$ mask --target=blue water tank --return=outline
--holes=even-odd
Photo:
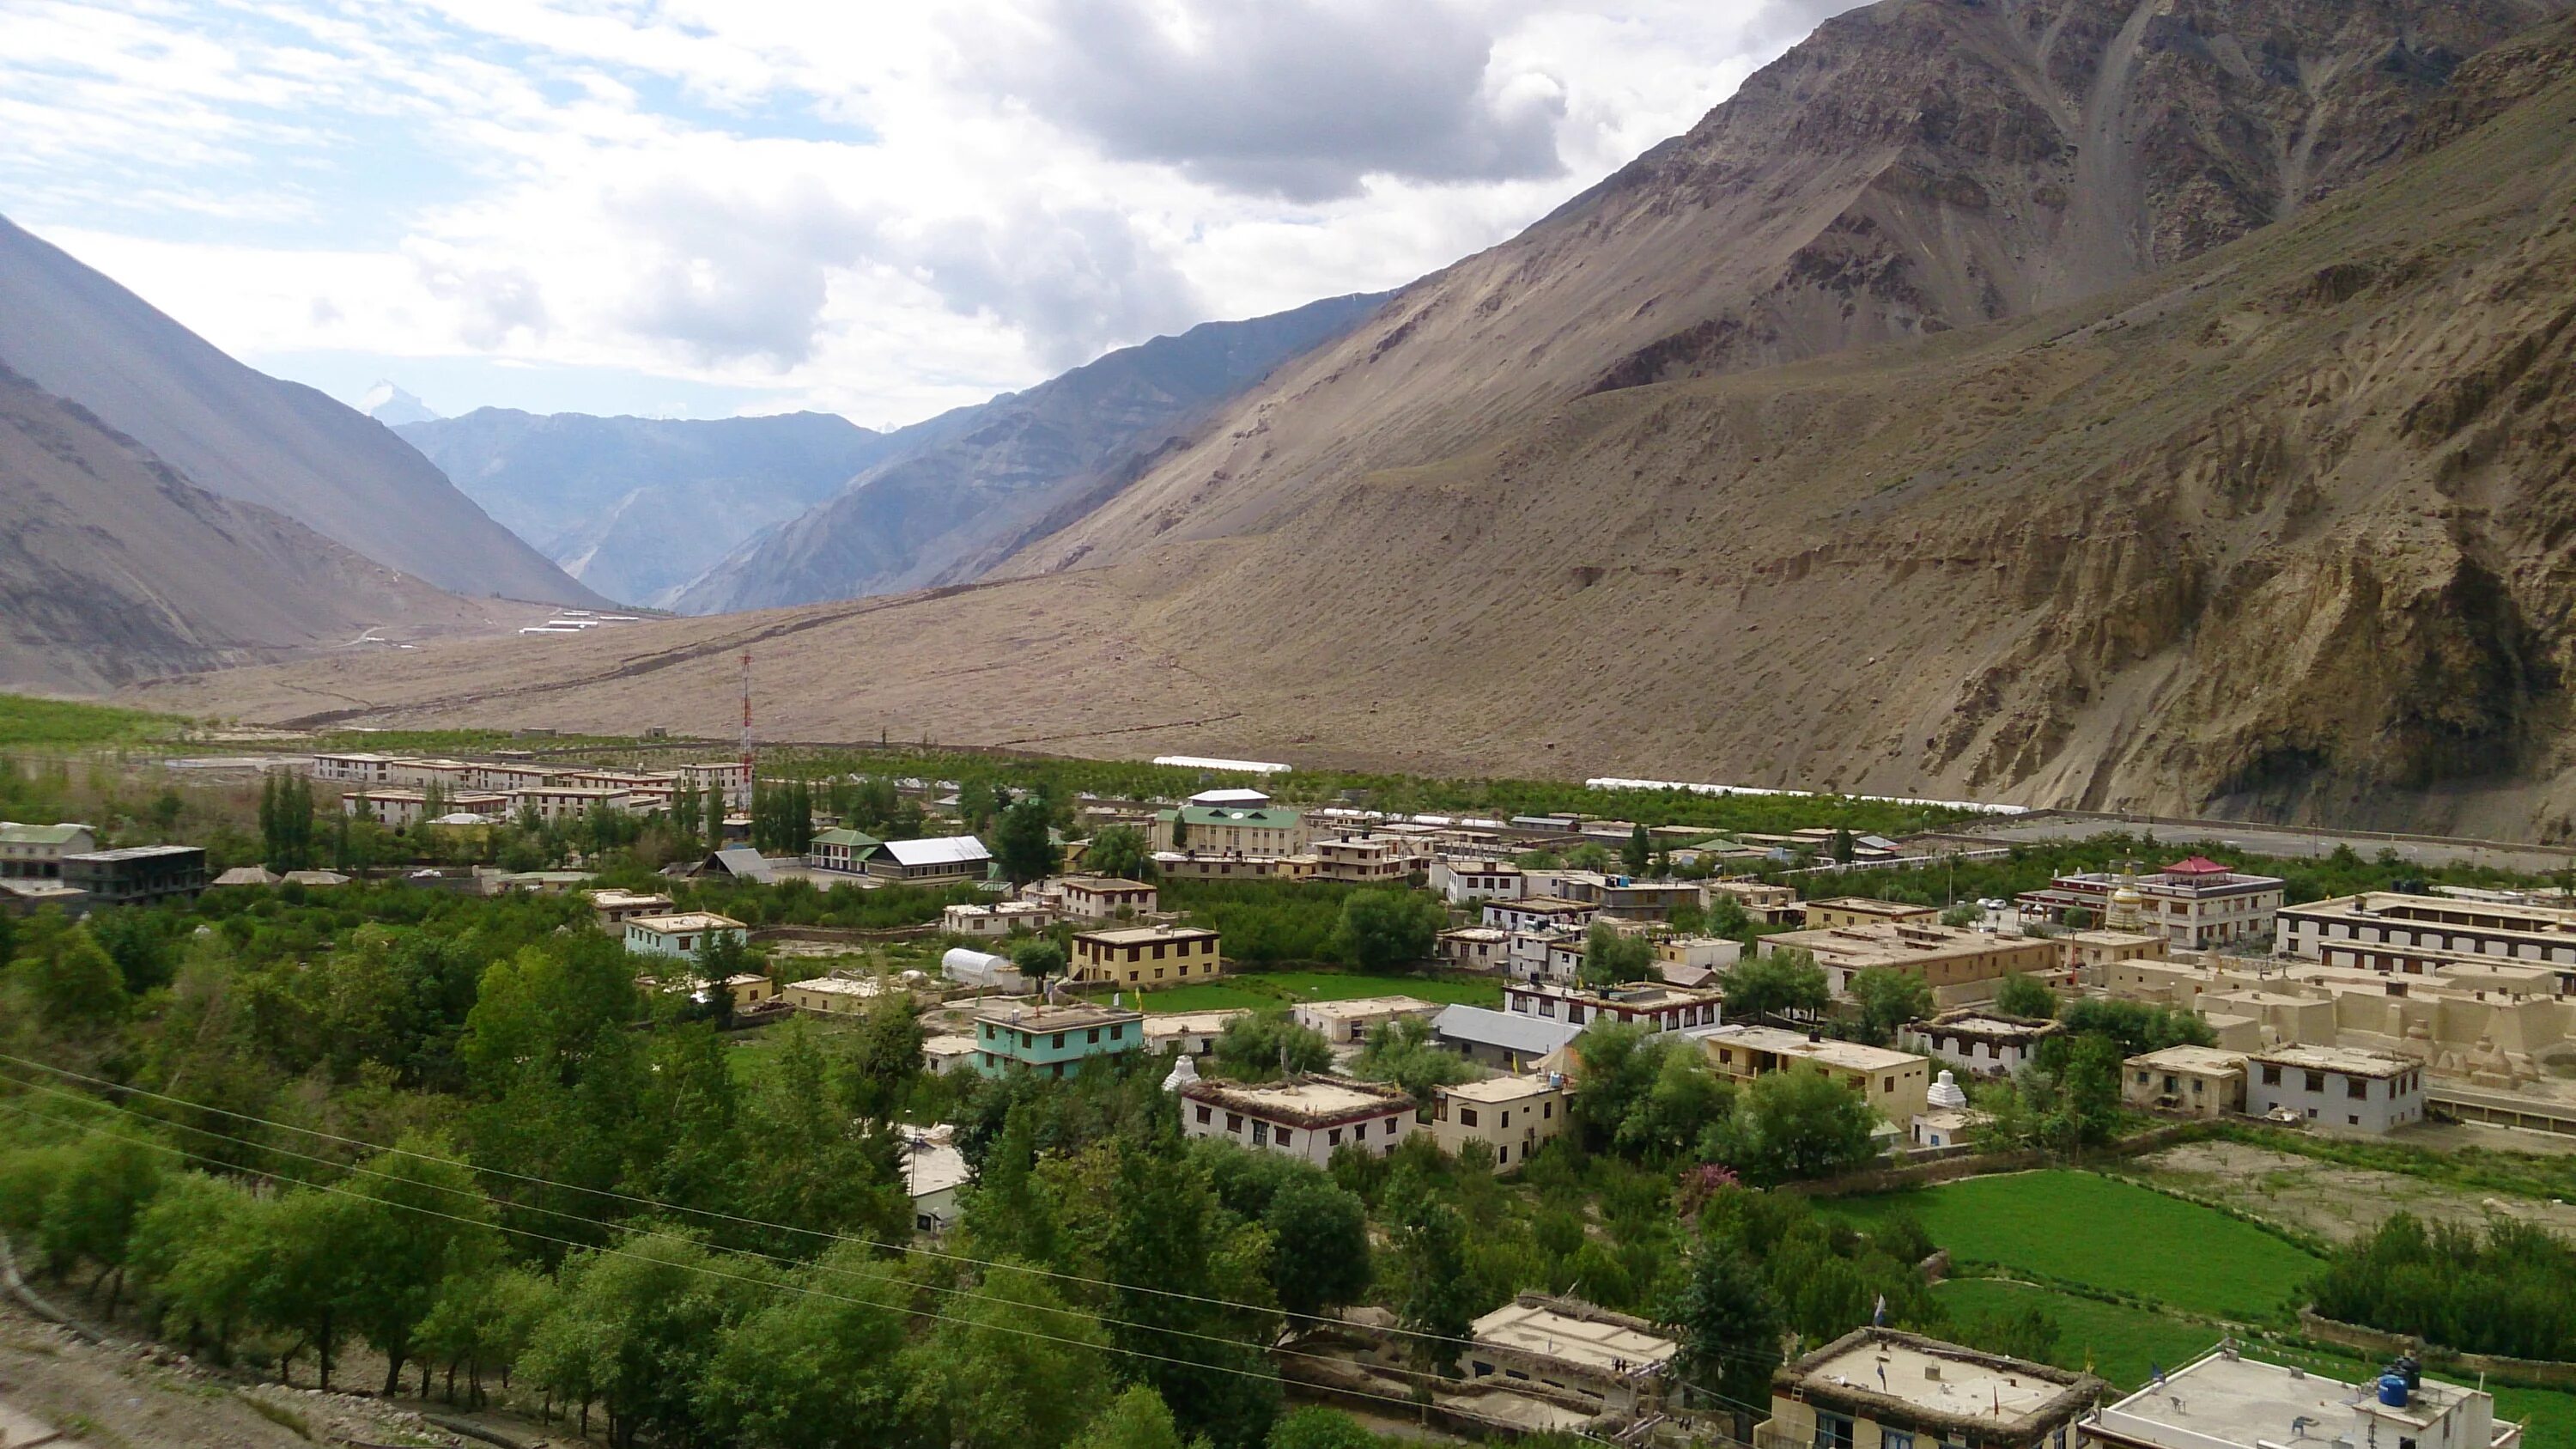
[[[2378,1381],[2378,1401],[2385,1406],[2402,1408],[2407,1405],[2409,1396],[2408,1386],[2403,1376],[2395,1374],[2385,1374]]]

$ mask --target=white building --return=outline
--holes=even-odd
[[[1144,1027],[1147,1050],[1154,1053],[1169,1052],[1196,1058],[1212,1055],[1217,1041],[1235,1019],[1251,1014],[1246,1008],[1198,1012],[1153,1014],[1145,1017]]]
[[[978,939],[1003,938],[1017,931],[1041,932],[1053,924],[1053,914],[1042,905],[1023,901],[1002,901],[990,905],[953,904],[943,908],[942,929],[948,933]]]
[[[2285,1045],[2246,1053],[2246,1111],[2258,1118],[2280,1113],[2314,1124],[2377,1133],[2424,1119],[2424,1094],[2422,1065],[2408,1057],[2373,1051],[2313,1045]]]
[[[916,882],[980,880],[990,872],[991,855],[982,842],[972,835],[884,842],[866,856],[862,864],[866,874],[883,879]]]
[[[1513,932],[1536,932],[1557,929],[1580,929],[1590,924],[1596,908],[1583,903],[1554,896],[1537,896],[1510,900],[1492,899],[1483,903],[1481,924]]]
[[[1898,1029],[1898,1045],[1981,1078],[2009,1077],[2028,1065],[2041,1042],[2064,1031],[2063,1024],[2052,1020],[2031,1020],[1970,1008],[1945,1012],[1928,1021],[1907,1024]]]
[[[1430,888],[1440,893],[1452,905],[1469,905],[1488,900],[1518,900],[1523,892],[1524,876],[1520,867],[1508,861],[1466,860],[1444,857],[1433,862],[1428,875]]]
[[[2079,1445],[2121,1449],[2279,1449],[2283,1445],[2354,1446],[2358,1449],[2517,1449],[2523,1426],[2495,1418],[2495,1399],[2484,1391],[2418,1376],[2391,1389],[2377,1375],[2357,1384],[2296,1368],[2249,1360],[2225,1345],[2077,1421]]]
[[[923,1065],[925,1070],[938,1075],[972,1070],[979,1050],[975,1037],[953,1033],[944,1033],[925,1037],[923,1047]]]
[[[687,912],[637,916],[625,920],[624,946],[630,953],[666,957],[682,957],[696,954],[712,939],[728,939],[739,946],[747,940],[747,929],[742,922],[718,914],[701,912]]]
[[[1395,1087],[1326,1075],[1308,1075],[1277,1083],[1253,1084],[1195,1080],[1179,1088],[1183,1135],[1192,1138],[1220,1138],[1251,1149],[1279,1152],[1323,1166],[1346,1144],[1389,1155],[1416,1127],[1417,1108],[1410,1095]]]
[[[422,789],[389,787],[347,791],[341,798],[342,813],[354,819],[366,819],[390,829],[408,829],[422,822],[430,798]],[[446,797],[441,812],[466,812],[484,816],[498,816],[509,811],[509,798],[498,794],[462,790]]]
[[[1158,906],[1158,888],[1147,883],[1122,878],[1091,875],[1070,875],[1053,882],[1053,893],[1061,900],[1063,913],[1069,918],[1096,921],[1154,914]]]
[[[2058,876],[2048,887],[2016,897],[2023,922],[2062,920],[2071,911],[2083,911],[2093,923],[2122,931],[2161,932],[2175,948],[2205,950],[2270,934],[2284,898],[2285,882],[2280,878],[2240,873],[2204,857],[2194,856],[2134,878],[2111,872],[2084,872]]]
[[[2563,993],[2576,992],[2576,908],[2383,892],[2372,892],[2283,908],[2279,913],[2282,950],[2324,964],[2414,975],[2473,956],[2559,967]]]
[[[725,808],[729,811],[743,811],[749,809],[751,790],[751,770],[748,764],[741,760],[701,762],[681,765],[673,772],[678,783],[694,787],[702,794],[711,784],[721,791]]]
[[[1564,1078],[1552,1075],[1497,1077],[1435,1088],[1430,1130],[1442,1148],[1454,1156],[1470,1142],[1483,1142],[1492,1150],[1497,1174],[1525,1164],[1544,1144],[1565,1132],[1569,1122]]]
[[[1329,1042],[1338,1045],[1363,1043],[1379,1024],[1406,1017],[1428,1021],[1440,1011],[1439,1005],[1408,996],[1397,995],[1301,1003],[1291,1012],[1296,1023],[1320,1034]]]
[[[370,752],[335,752],[314,754],[308,772],[312,779],[331,783],[363,785],[392,785],[393,757]]]
[[[1438,937],[1436,952],[1439,960],[1469,970],[1501,970],[1507,965],[1510,933],[1491,927],[1475,926],[1441,932]]]
[[[936,1236],[954,1226],[958,1217],[958,1192],[972,1179],[966,1161],[954,1143],[954,1125],[943,1123],[928,1127],[904,1126],[901,1165],[906,1188],[912,1203],[915,1231]]]

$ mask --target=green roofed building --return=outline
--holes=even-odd
[[[61,862],[63,855],[89,853],[97,848],[93,827],[71,823],[40,825],[0,821],[0,878],[53,880],[61,877]]]
[[[884,844],[876,838],[854,829],[840,828],[816,833],[805,854],[805,863],[811,869],[852,873],[864,872],[866,861]]]
[[[1157,850],[1252,857],[1279,857],[1300,854],[1309,842],[1305,823],[1299,811],[1274,805],[1185,805],[1157,813],[1153,840]]]

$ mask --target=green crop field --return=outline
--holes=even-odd
[[[1503,996],[1499,980],[1306,971],[1279,972],[1244,972],[1216,982],[1162,988],[1145,994],[1138,1003],[1143,1011],[1158,1013],[1277,1007],[1310,1001],[1342,1000],[1383,995],[1406,995],[1434,1003],[1499,1007]]]
[[[2052,1362],[2067,1369],[2090,1369],[2124,1392],[2146,1381],[2155,1366],[2171,1370],[2213,1348],[2223,1334],[2221,1329],[2134,1305],[2100,1301],[2044,1287],[1997,1279],[1952,1279],[1937,1286],[1934,1293],[1957,1321],[2001,1316],[2039,1306],[2058,1322],[2062,1331]]]
[[[89,747],[143,742],[173,736],[185,722],[176,717],[103,705],[0,694],[0,747]]]
[[[1175,1013],[1275,1007],[1282,1004],[1278,998],[1223,981],[1163,988],[1142,994],[1135,999],[1136,1008],[1149,1013]]]
[[[1824,1209],[1864,1224],[1901,1213],[1913,1215],[1962,1268],[1983,1264],[2245,1322],[2287,1321],[2304,1286],[2321,1268],[2320,1260],[2281,1237],[2226,1214],[2088,1172],[2051,1170],[1972,1179],[1931,1188],[1824,1203]]]

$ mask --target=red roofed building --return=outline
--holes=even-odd
[[[2164,935],[2174,948],[2208,949],[2269,935],[2284,898],[2281,878],[2240,873],[2219,862],[2195,855],[2133,878],[2112,872],[2083,872],[2058,876],[2048,887],[2018,896],[2019,915],[2025,923],[2073,924],[2076,911],[2092,926]]]

